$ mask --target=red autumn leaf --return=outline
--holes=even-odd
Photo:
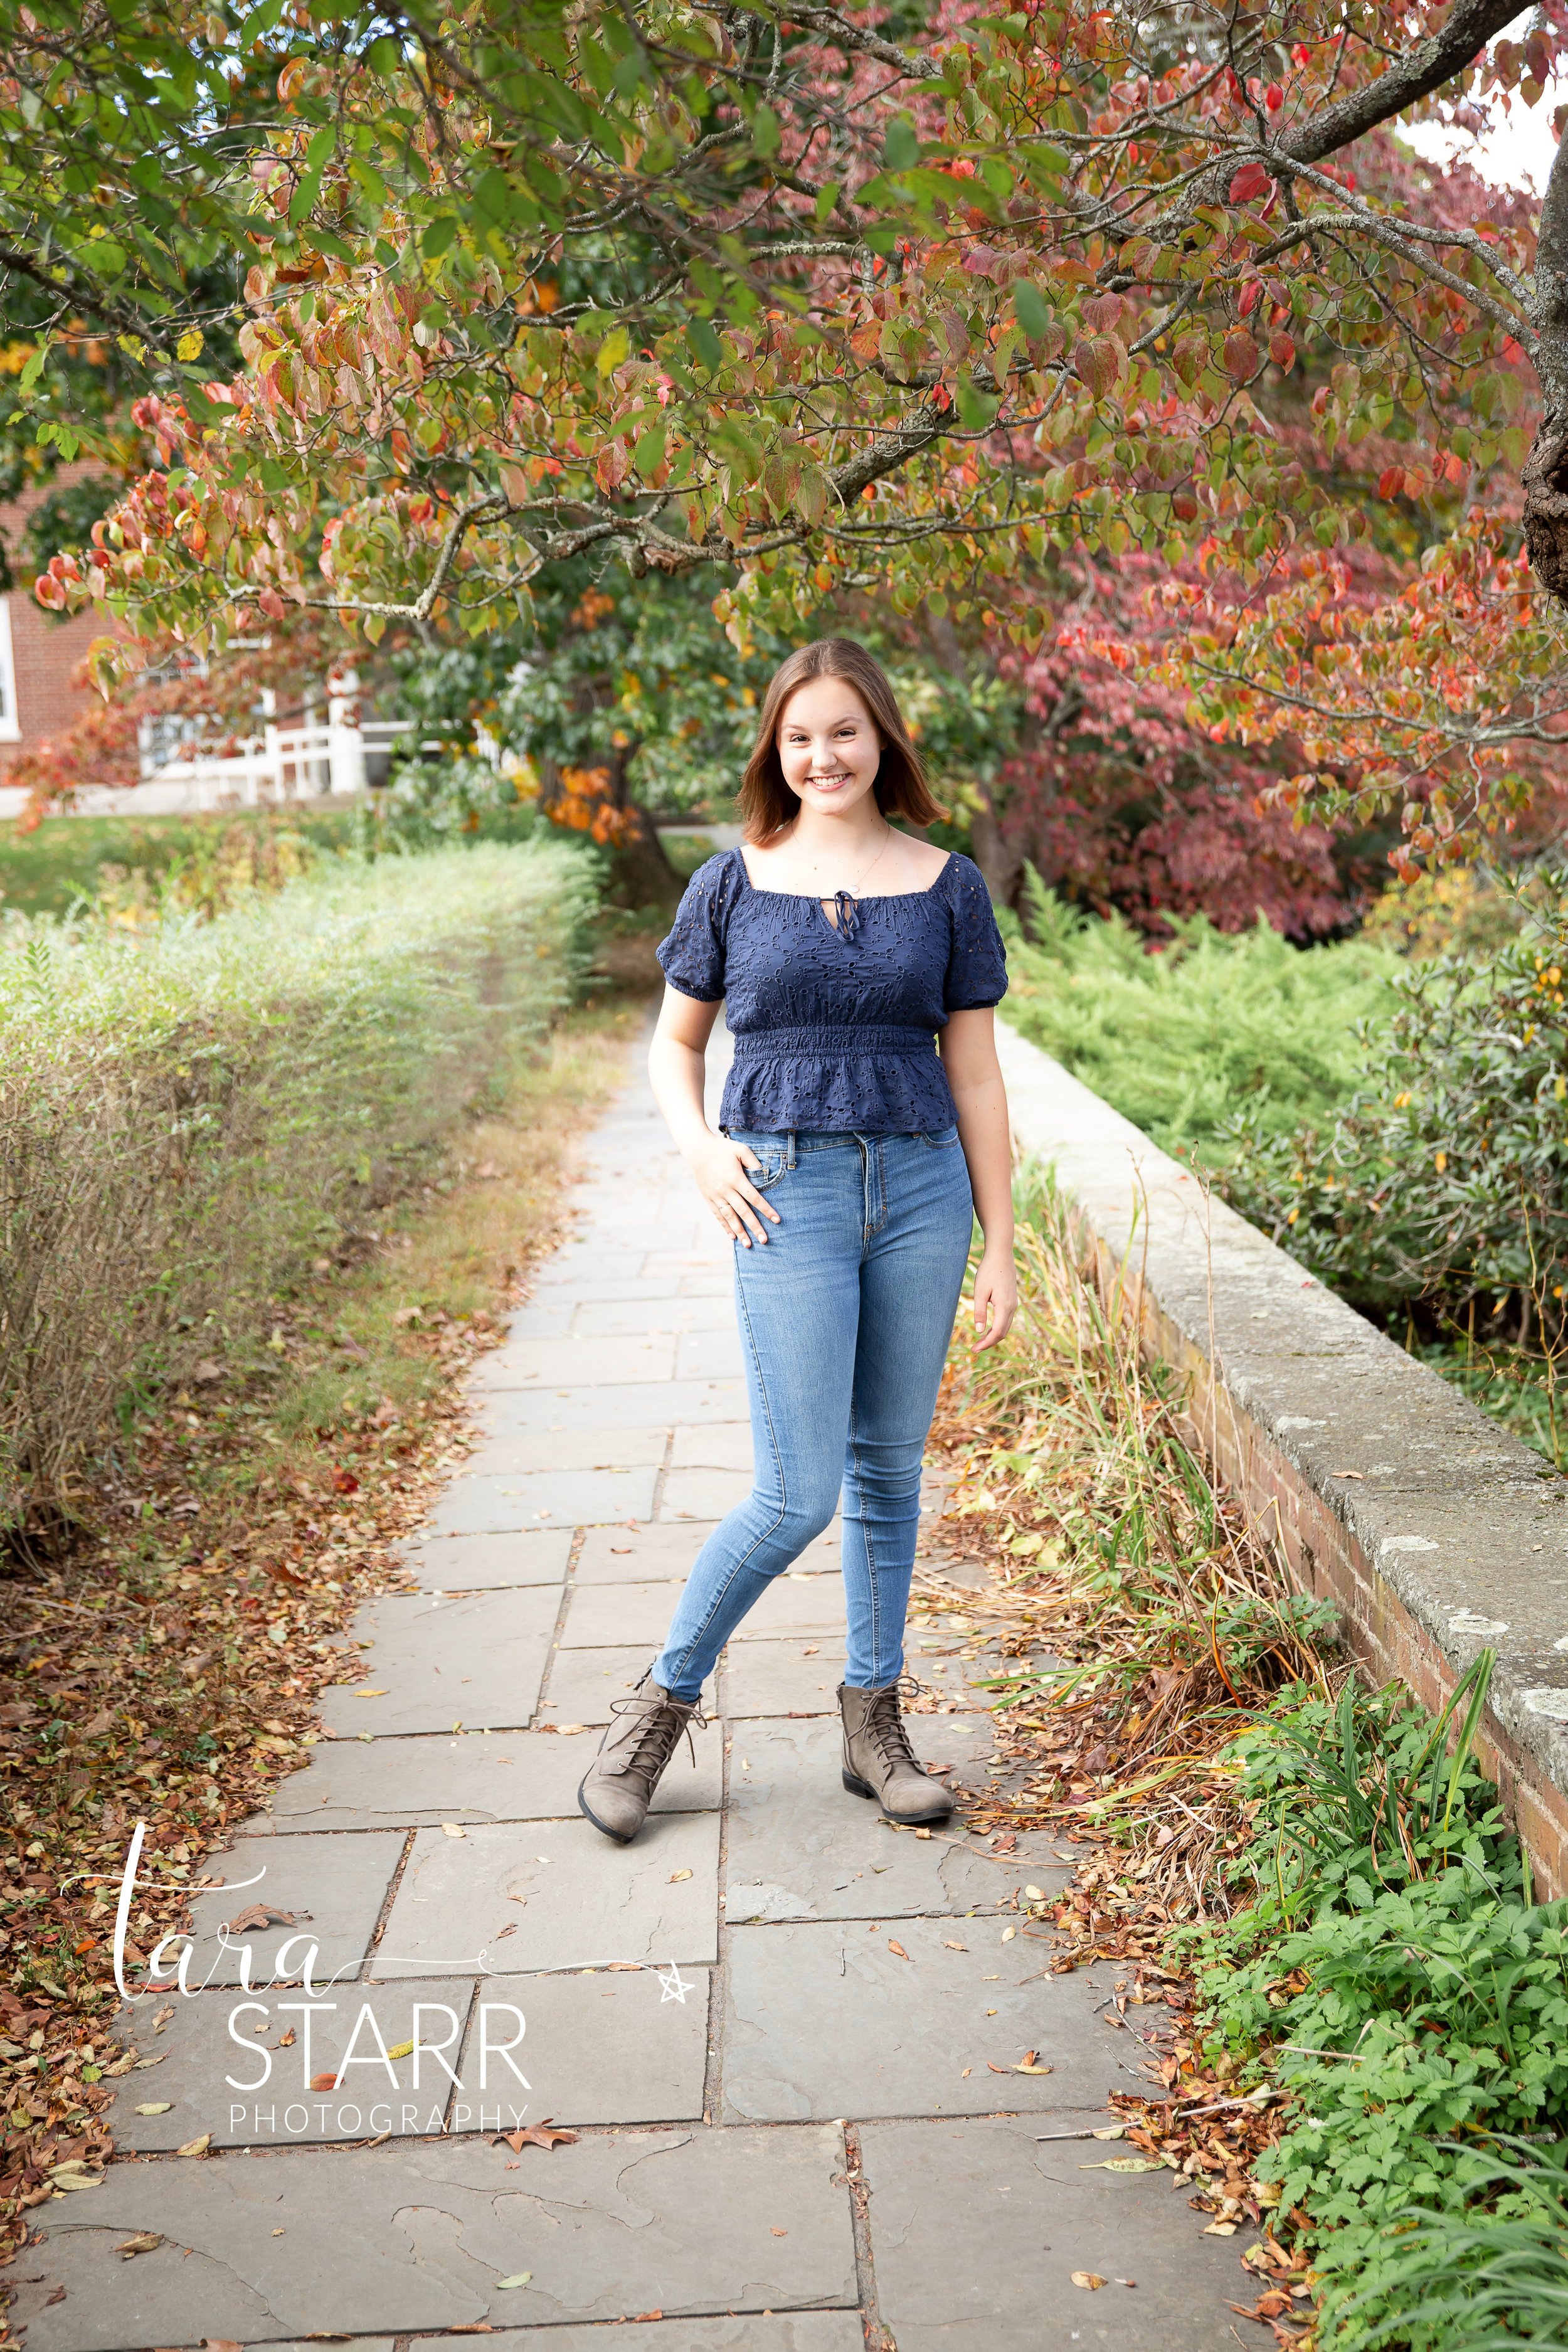
[[[1274,182],[1260,163],[1251,162],[1243,165],[1233,177],[1227,194],[1232,205],[1246,203],[1271,189]]]
[[[1265,102],[1268,111],[1278,111],[1284,104],[1284,91],[1279,84],[1270,84],[1265,92]]]
[[[1290,336],[1283,331],[1276,331],[1270,338],[1268,346],[1270,358],[1287,374],[1292,370],[1296,360],[1296,348]]]
[[[1250,332],[1244,329],[1237,329],[1226,337],[1223,349],[1223,356],[1226,373],[1237,382],[1247,381],[1258,372],[1261,357],[1258,344]]]
[[[1238,305],[1239,314],[1244,318],[1249,316],[1261,296],[1263,290],[1261,281],[1255,278],[1248,281],[1242,290]]]
[[[331,1475],[333,1487],[340,1493],[346,1495],[359,1491],[360,1483],[357,1477],[345,1468],[338,1466],[333,1469]]]
[[[1121,346],[1116,338],[1108,335],[1089,337],[1079,342],[1073,355],[1073,367],[1079,379],[1098,400],[1117,383],[1126,358]]]
[[[339,2085],[339,2076],[334,2073],[330,2071],[317,2074],[311,2077],[310,2086],[312,2091],[335,2091]]]
[[[1398,497],[1405,488],[1405,479],[1404,469],[1395,466],[1386,468],[1379,478],[1378,494],[1381,499],[1389,500]]]

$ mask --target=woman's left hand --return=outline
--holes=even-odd
[[[977,1349],[991,1348],[1005,1335],[1016,1315],[1018,1301],[1017,1282],[1011,1249],[987,1247],[983,1255],[973,1284],[973,1310]]]

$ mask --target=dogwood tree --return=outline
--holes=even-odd
[[[1090,9],[1037,0],[1005,16],[946,0],[929,13],[657,0],[562,7],[550,0],[475,0],[454,9],[264,0],[258,8],[0,0],[0,268],[146,366],[135,418],[157,460],[97,530],[91,561],[53,563],[37,592],[61,609],[95,602],[120,627],[100,654],[106,679],[157,636],[208,646],[294,606],[323,608],[372,640],[405,625],[476,636],[518,625],[542,574],[600,551],[638,574],[738,567],[721,608],[739,636],[757,616],[782,626],[842,589],[1037,638],[1027,584],[1055,551],[1222,567],[1248,594],[1299,593],[1304,557],[1331,562],[1365,526],[1326,460],[1373,432],[1401,444],[1403,496],[1450,499],[1457,481],[1523,471],[1529,552],[1548,601],[1568,592],[1568,181],[1560,166],[1539,223],[1417,196],[1383,132],[1448,109],[1473,124],[1503,92],[1540,101],[1558,51],[1563,0],[1521,19],[1509,0],[1392,6],[1331,0]],[[1306,366],[1319,373],[1307,454],[1279,416]],[[45,364],[47,331],[16,381],[21,415]],[[1555,611],[1524,584],[1535,625],[1555,643]],[[227,333],[240,360],[214,373],[207,350]],[[234,299],[220,308],[210,289],[227,256]],[[1274,691],[1231,663],[1236,695]]]

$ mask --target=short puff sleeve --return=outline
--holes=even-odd
[[[707,860],[691,877],[678,908],[671,929],[656,952],[668,982],[683,994],[703,1003],[716,1003],[726,994],[726,938],[729,900],[729,856],[724,855]]]
[[[977,866],[968,858],[954,855],[951,862],[954,877],[949,895],[951,942],[943,989],[943,1004],[947,1013],[994,1007],[1007,992],[1007,978],[1005,949],[986,886]]]

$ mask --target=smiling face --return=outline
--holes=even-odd
[[[858,807],[872,793],[881,759],[882,740],[868,709],[855,687],[843,679],[818,677],[799,688],[787,700],[780,716],[776,742],[784,779],[804,808],[838,817]]]

